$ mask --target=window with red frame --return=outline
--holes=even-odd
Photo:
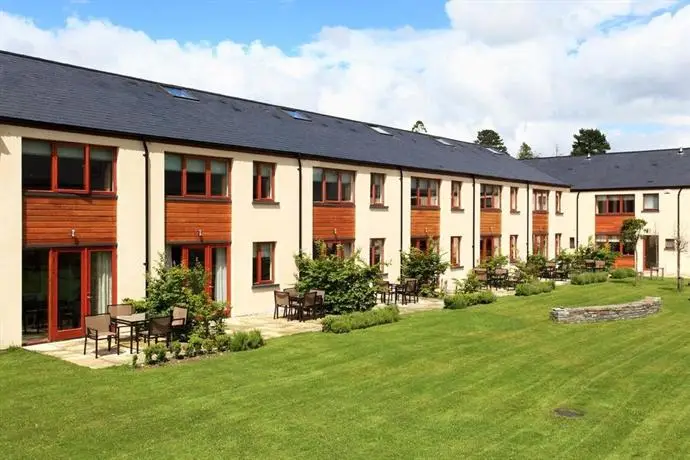
[[[383,270],[384,262],[384,249],[385,239],[370,239],[370,266],[380,265]]]
[[[350,257],[353,253],[354,241],[350,240],[346,241],[336,240],[338,241],[314,241],[313,244],[312,258],[315,259],[325,256],[336,256],[341,259]]]
[[[562,192],[560,191],[556,191],[555,194],[555,199],[556,213],[561,214],[562,212]]]
[[[273,284],[274,276],[274,258],[275,242],[262,242],[253,244],[253,285],[268,284]]]
[[[635,196],[631,194],[629,195],[596,195],[596,214],[602,215],[609,214],[635,214]]]
[[[377,173],[372,173],[370,177],[371,177],[371,188],[370,205],[384,205],[384,193],[385,175]]]
[[[549,194],[548,191],[542,190],[534,190],[533,194],[534,202],[534,211],[540,211],[544,212],[548,211],[548,198]]]
[[[253,169],[254,169],[253,178],[253,199],[256,201],[274,201],[274,188],[275,164],[256,162],[254,162]]]
[[[333,170],[318,168],[314,168],[313,173],[313,202],[353,202],[353,192],[354,172]]]
[[[114,194],[115,190],[116,149],[112,147],[106,147],[84,144],[53,142],[38,140],[22,139],[22,185],[25,190],[34,190],[79,193],[97,193]]]
[[[461,251],[461,236],[452,236],[451,239],[451,244],[450,263],[452,267],[459,267],[461,264],[461,257],[460,259]]]
[[[431,248],[434,248],[438,252],[439,249],[436,238],[430,238],[411,238],[411,247],[415,248],[421,251],[425,252]]]
[[[215,301],[222,302],[228,302],[228,262],[229,246],[225,244],[213,244],[209,245],[168,245],[166,248],[166,260],[169,265],[179,265],[189,267],[202,266],[208,275],[209,286],[207,287],[207,291]]]
[[[484,261],[500,253],[500,245],[501,243],[500,236],[480,236],[480,261]]]
[[[229,161],[225,159],[193,157],[177,154],[165,153],[165,196],[200,197],[229,197]]]
[[[434,207],[439,205],[438,198],[439,184],[439,180],[435,179],[416,178],[412,177],[411,180],[411,206],[416,207]]]
[[[623,243],[619,235],[607,235],[597,234],[595,237],[595,244],[597,248],[602,248],[608,245],[611,251],[619,253],[624,256],[634,256],[634,244],[626,243],[628,244]]]
[[[513,213],[518,211],[518,187],[511,187],[510,190],[510,209]]]
[[[540,255],[544,257],[548,257],[547,250],[548,241],[547,243],[548,234],[533,234],[533,255]]]
[[[556,257],[560,254],[561,250],[561,244],[562,236],[560,233],[556,233],[555,236],[555,255]]]
[[[510,245],[509,252],[510,262],[514,262],[518,260],[518,235],[510,235]]]
[[[462,182],[456,181],[451,181],[451,209],[461,209],[461,200]]]
[[[480,209],[501,209],[501,201],[500,197],[501,193],[501,186],[497,185],[485,184],[481,184],[480,189]]]

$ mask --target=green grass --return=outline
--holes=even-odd
[[[0,353],[0,450],[3,458],[514,458],[689,458],[690,452],[690,306],[687,296],[674,293],[672,282],[642,281],[637,287],[624,281],[585,286],[568,286],[540,296],[500,299],[497,303],[455,311],[448,310],[411,315],[396,323],[341,335],[314,333],[272,340],[262,349],[180,364],[135,371],[123,368],[92,371],[22,350]],[[555,325],[547,317],[552,306],[611,304],[640,298],[660,294],[665,302],[660,315],[624,322],[582,325]],[[586,412],[581,419],[559,419],[551,412],[558,407],[572,407]]]

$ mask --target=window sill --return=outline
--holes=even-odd
[[[384,210],[388,210],[389,208],[388,206],[381,204],[370,204],[369,208],[372,209]]]
[[[452,270],[464,270],[464,266],[463,265],[459,265],[455,264],[457,265],[451,265],[450,268]]]
[[[171,202],[222,202],[231,203],[230,197],[223,197],[201,196],[172,196],[166,195],[164,200]]]
[[[480,212],[494,212],[499,213],[502,211],[501,208],[480,208]]]
[[[354,202],[342,201],[344,202],[330,202],[326,201],[328,202],[313,202],[313,206],[316,207],[331,207],[350,208],[354,208],[355,206]]]
[[[23,192],[24,196],[31,197],[44,197],[67,198],[87,198],[107,200],[116,200],[118,196],[114,193],[100,192],[93,193],[79,192],[55,191],[51,191],[27,190]]]
[[[554,214],[557,216],[562,216],[565,214],[562,211],[558,211]]]
[[[464,208],[458,207],[453,207],[452,209],[451,207],[451,212],[458,213],[463,213],[465,212]]]
[[[543,214],[545,215],[549,213],[549,211],[547,210],[533,210],[533,214]]]
[[[596,213],[596,216],[635,216],[635,213]]]
[[[640,212],[645,213],[658,213],[659,211],[659,209],[644,209]]]
[[[521,214],[520,211],[516,210],[511,210],[510,213],[512,215],[519,215]]]
[[[666,248],[665,246],[664,251],[672,252],[676,252],[676,249],[674,248]]]
[[[252,285],[252,289],[275,289],[280,287],[281,286],[277,283],[271,282],[268,282],[264,283],[256,283]]]
[[[432,206],[412,205],[411,208],[411,209],[416,210],[440,210],[440,206],[436,205]]]
[[[253,200],[252,204],[255,206],[266,207],[280,207],[280,202],[275,201],[271,200]]]

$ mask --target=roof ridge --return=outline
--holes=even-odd
[[[690,154],[690,147],[681,146],[677,147],[673,147],[652,149],[632,150],[609,152],[602,154],[592,155],[592,157],[607,157],[613,155],[626,155],[638,153],[640,154],[649,153],[669,151],[677,151],[681,148],[688,151]],[[543,156],[522,160],[524,161],[547,160],[551,160],[573,158],[588,158],[584,155],[572,156],[574,155],[553,155],[551,156]]]

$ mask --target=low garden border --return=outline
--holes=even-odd
[[[660,311],[662,303],[660,297],[645,297],[644,299],[634,302],[601,306],[582,307],[570,308],[561,307],[553,308],[550,315],[552,320],[558,323],[588,323],[632,319],[645,317]]]

